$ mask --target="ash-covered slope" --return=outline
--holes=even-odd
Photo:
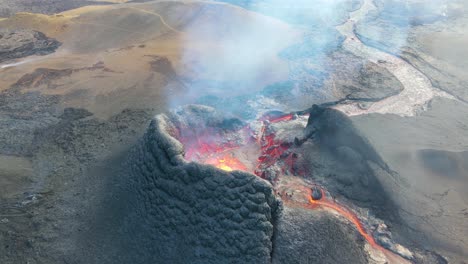
[[[131,247],[135,255],[132,259],[134,263],[150,263],[155,260],[159,263],[269,263],[272,247],[273,225],[279,209],[279,204],[274,195],[272,187],[266,182],[250,174],[238,171],[226,172],[207,165],[186,162],[183,157],[183,145],[165,131],[171,129],[168,117],[160,114],[152,122],[146,134],[137,147],[132,152],[128,161],[128,177],[132,180],[130,192],[135,194],[130,200],[130,213],[126,222],[128,234],[134,234]]]

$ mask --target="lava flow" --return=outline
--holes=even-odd
[[[353,224],[359,232],[373,248],[383,253],[389,259],[398,259],[397,263],[405,262],[378,244],[373,237],[366,229],[356,214],[346,207],[337,203],[334,199],[327,197],[326,192],[323,188],[314,187],[317,193],[313,193],[310,186],[303,181],[307,173],[306,169],[297,162],[298,154],[294,152],[294,143],[278,139],[273,125],[297,119],[297,114],[286,114],[274,111],[266,114],[249,125],[237,130],[227,132],[221,129],[200,133],[192,129],[178,139],[184,144],[186,151],[185,158],[194,161],[214,166],[225,171],[239,170],[251,172],[260,177],[271,182],[286,204],[293,206],[299,206],[306,209],[314,209],[321,207],[330,209],[340,214]],[[293,199],[284,192],[283,187],[298,191],[302,194],[299,199]],[[251,154],[241,159],[237,156],[252,148],[257,149],[253,153],[257,154],[258,158],[252,162]],[[288,187],[281,178],[295,178],[294,183]],[[257,126],[253,125],[256,121]]]
[[[318,190],[321,194],[319,199],[314,199],[311,192],[308,196],[309,203],[313,205],[317,205],[329,208],[336,211],[347,219],[354,224],[359,232],[368,242],[371,246],[378,249],[383,250],[381,246],[377,244],[374,238],[366,231],[358,217],[354,213],[342,206],[338,204],[334,201],[326,197],[324,190],[320,188]]]

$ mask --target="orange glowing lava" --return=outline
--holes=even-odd
[[[319,200],[315,200],[309,195],[309,202],[313,205],[317,205],[329,208],[335,211],[344,217],[354,225],[358,231],[366,240],[373,248],[379,251],[384,254],[388,261],[388,263],[400,263],[398,264],[410,263],[409,261],[387,249],[378,244],[373,237],[373,236],[366,231],[361,222],[356,215],[351,211],[333,201],[323,198]],[[323,195],[323,189],[322,192]]]
[[[342,206],[338,204],[334,201],[326,198],[325,196],[325,192],[321,189],[322,194],[322,198],[319,200],[314,200],[312,197],[311,192],[308,198],[310,203],[311,204],[329,208],[337,212],[348,220],[355,225],[358,231],[368,242],[371,246],[378,249],[383,250],[381,246],[377,244],[372,235],[367,232],[359,219],[353,212]]]
[[[225,171],[231,171],[236,170],[247,171],[246,167],[243,163],[233,156],[229,154],[224,154],[224,155],[209,158],[209,159],[205,160],[205,164],[213,165],[214,166]]]

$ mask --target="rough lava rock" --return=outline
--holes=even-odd
[[[273,254],[273,263],[277,264],[284,263],[298,264],[313,263],[369,263],[367,255],[364,249],[364,241],[360,237],[356,235],[356,231],[349,225],[344,224],[340,219],[327,212],[322,210],[312,211],[299,208],[289,207],[285,207],[281,214],[277,229],[278,233],[275,237],[275,246]]]
[[[0,29],[0,63],[6,61],[14,59],[26,57],[32,55],[46,55],[54,52],[61,44],[60,42],[54,39],[48,37],[44,34],[38,31],[22,29],[23,30],[13,30]]]

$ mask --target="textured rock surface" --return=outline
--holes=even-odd
[[[45,128],[52,124],[58,123],[59,119],[60,111],[57,105],[60,100],[58,96],[47,96],[34,92],[22,93],[14,89],[10,89],[0,93],[0,153],[10,155],[31,155],[34,142],[34,134],[36,130]]]
[[[103,233],[108,234],[110,229],[119,229],[121,225],[112,225],[110,220],[118,219],[115,213],[116,194],[111,192],[116,190],[115,183],[109,179],[114,179],[119,163],[107,160],[138,140],[146,129],[153,114],[150,110],[128,110],[118,114],[107,120],[97,119],[84,109],[67,108],[60,112],[56,96],[38,95],[34,93],[26,93],[22,96],[14,93],[5,98],[3,93],[0,97],[7,100],[10,104],[1,105],[0,116],[1,129],[0,134],[0,174],[2,187],[8,188],[8,192],[2,192],[0,209],[3,221],[0,225],[0,263],[10,264],[19,263],[130,263],[125,261],[118,262],[113,251],[109,250],[109,244],[117,239],[104,241],[99,239]],[[104,167],[93,173],[89,171],[97,164]],[[95,211],[107,216],[101,223]],[[102,262],[103,256],[111,255],[110,261]],[[29,105],[35,104],[35,112]],[[92,222],[84,221],[92,217]],[[82,235],[84,243],[80,243]]]
[[[365,251],[363,249],[364,241],[357,236],[355,229],[343,223],[335,217],[322,210],[312,211],[306,210],[299,208],[293,208],[285,207],[278,224],[278,234],[275,238],[275,246],[273,256],[273,263],[277,264],[282,263],[300,264],[317,263],[368,263]]]
[[[56,40],[49,38],[41,32],[30,30],[14,30],[16,31],[5,30],[1,29],[0,32],[0,63],[4,61],[20,58],[32,55],[45,55],[53,52],[62,44]]]
[[[186,162],[183,158],[183,147],[178,141],[165,132],[169,129],[167,116],[159,115],[151,124],[144,138],[131,155],[128,165],[130,169],[129,177],[133,180],[131,192],[135,192],[131,205],[134,211],[128,218],[128,233],[134,234],[134,249],[137,253],[135,264],[157,259],[162,263],[269,263],[272,246],[273,226],[279,206],[271,187],[268,183],[250,174],[237,171],[233,172],[225,172],[210,166]]]

